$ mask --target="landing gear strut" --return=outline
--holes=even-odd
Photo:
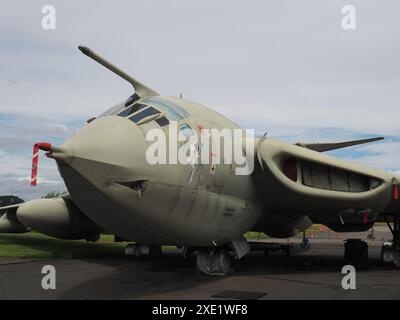
[[[228,275],[231,271],[231,260],[228,249],[224,247],[219,247],[215,248],[200,248],[198,251],[196,261],[196,274],[215,275]]]
[[[345,259],[347,263],[359,268],[363,268],[367,266],[368,262],[368,247],[367,243],[359,239],[348,239],[345,244]]]
[[[400,267],[400,214],[393,214],[393,228],[390,223],[385,216],[385,220],[391,232],[392,232],[393,238],[392,242],[385,242],[382,247],[381,254],[381,262],[385,264],[394,263],[396,267]]]
[[[300,248],[305,249],[309,249],[311,248],[311,244],[309,240],[306,236],[306,232],[304,230],[303,235],[303,239],[301,245],[300,243]]]

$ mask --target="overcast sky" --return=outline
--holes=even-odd
[[[39,170],[39,185],[36,189],[29,186],[32,145],[37,141],[62,142],[83,124],[86,119],[102,112],[110,106],[132,94],[130,85],[81,54],[77,49],[78,44],[87,45],[163,95],[178,96],[181,91],[184,97],[211,107],[242,125],[287,141],[305,141],[340,140],[379,135],[385,136],[387,141],[340,151],[336,155],[387,170],[400,171],[400,57],[400,1],[343,1],[283,1],[205,1],[180,0],[138,1],[66,1],[2,0],[0,14],[0,194],[16,194],[26,199],[37,197],[48,191],[63,189],[55,164],[42,157]],[[341,25],[343,5],[352,4],[356,10],[356,30],[344,30]],[[56,12],[56,30],[44,30],[41,25],[43,5],[54,5]]]

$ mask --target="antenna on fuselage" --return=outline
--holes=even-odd
[[[82,53],[91,58],[111,71],[127,81],[132,84],[136,94],[141,98],[146,97],[159,95],[158,93],[143,84],[120,69],[97,54],[89,48],[84,46],[77,46]]]

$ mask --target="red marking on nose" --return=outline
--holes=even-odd
[[[31,176],[31,186],[36,186],[37,184],[38,163],[39,159],[39,150],[48,151],[50,152],[52,149],[52,145],[49,143],[42,142],[34,144],[33,149],[32,167]]]

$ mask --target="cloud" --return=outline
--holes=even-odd
[[[352,159],[354,159],[359,162],[368,166],[376,168],[385,169],[392,172],[400,173],[400,166],[399,162],[400,154],[400,138],[395,140],[384,143],[373,144],[360,147],[356,148],[356,154],[361,152],[361,156],[358,157],[353,155]]]
[[[253,0],[250,5],[244,2],[179,0],[159,1],[120,1],[90,0],[52,1],[57,13],[57,27],[55,31],[44,31],[41,27],[41,12],[43,1],[3,0],[0,15],[0,166],[2,191],[17,192],[30,199],[40,192],[21,186],[24,181],[12,180],[8,190],[3,184],[4,175],[15,173],[24,177],[29,177],[31,148],[34,142],[45,141],[60,143],[68,137],[89,118],[98,114],[132,94],[132,87],[126,82],[81,54],[77,49],[78,44],[85,44],[162,94],[176,96],[182,92],[184,97],[207,105],[243,126],[288,141],[303,141],[344,140],[373,135],[383,135],[394,139],[383,147],[378,143],[360,148],[342,150],[331,154],[390,170],[398,170],[396,140],[399,135],[400,102],[400,41],[399,1],[393,0],[379,2],[368,0],[353,0],[357,16],[357,30],[345,32],[341,27],[343,1],[275,1]],[[39,173],[50,182],[57,174],[54,163],[43,160]]]
[[[400,54],[400,23],[397,16],[400,4],[393,0],[377,4],[373,1],[354,1],[358,19],[357,30],[345,32],[341,27],[342,1],[273,2],[253,1],[251,6],[245,3],[226,1],[157,1],[114,2],[102,1],[90,1],[81,2],[75,1],[53,1],[57,11],[57,30],[44,32],[40,27],[42,1],[32,1],[22,6],[13,1],[2,3],[0,65],[2,72],[0,88],[3,94],[0,109],[8,112],[69,114],[91,117],[132,93],[130,85],[78,52],[77,45],[83,42],[161,93],[177,96],[181,92],[188,98],[210,106],[240,123],[248,122],[284,124],[297,124],[339,127],[393,133],[399,130],[400,65],[397,58]]]
[[[64,184],[59,174],[54,161],[41,155],[40,157],[38,175],[38,187],[32,188],[30,184],[32,153],[33,144],[39,141],[47,141],[54,144],[60,144],[72,135],[77,128],[83,125],[84,120],[76,117],[60,117],[49,115],[8,114],[0,113],[0,194],[14,194],[19,196],[26,200],[40,197],[51,191],[61,191],[66,189]]]
[[[67,190],[60,178],[58,181],[51,181],[51,182],[41,179],[36,187],[30,187],[30,178],[17,178],[8,176],[8,174],[0,174],[0,195],[16,195],[20,196],[25,200],[29,200],[42,197],[49,192],[56,191],[62,191]]]

